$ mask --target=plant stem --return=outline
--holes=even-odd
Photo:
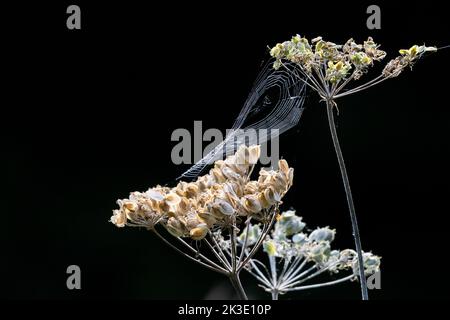
[[[278,300],[278,294],[279,294],[277,290],[272,290],[271,292],[272,296],[272,300]]]
[[[347,281],[351,280],[354,276],[353,274],[346,277],[336,280],[323,283],[318,283],[318,284],[302,286],[288,289],[285,290],[290,291],[292,291],[307,290],[315,288],[319,288],[327,286],[329,286],[341,283]]]
[[[333,100],[327,100],[327,111],[328,121],[332,138],[340,169],[345,191],[349,209],[355,244],[357,254],[358,258],[358,266],[360,282],[361,288],[362,300],[368,300],[367,284],[364,271],[364,267],[360,237],[356,214],[346,168],[342,152],[340,146],[337,134],[335,125],[334,120],[333,108],[335,104]]]
[[[229,276],[230,280],[232,284],[235,289],[239,299],[242,300],[248,300],[247,296],[239,278],[239,273],[230,273]]]

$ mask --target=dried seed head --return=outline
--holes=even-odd
[[[203,238],[207,231],[217,226],[222,227],[228,225],[237,216],[251,216],[260,219],[262,209],[267,209],[280,203],[282,197],[287,191],[292,183],[292,171],[285,160],[280,161],[278,171],[261,171],[258,181],[251,181],[248,176],[251,167],[258,161],[260,154],[260,146],[241,146],[235,155],[229,156],[223,161],[217,161],[209,173],[200,177],[194,183],[179,182],[175,188],[162,187],[158,186],[150,189],[144,193],[135,192],[130,194],[130,198],[118,201],[120,209],[114,210],[111,222],[121,227],[128,223],[132,225],[145,227],[151,229],[159,222],[173,235],[179,237],[184,237],[188,236],[195,240]]]

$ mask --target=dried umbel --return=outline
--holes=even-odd
[[[119,209],[115,211],[110,221],[120,228],[126,225],[141,226],[151,229],[159,222],[175,237],[189,237],[195,240],[203,239],[209,231],[217,227],[226,227],[232,225],[237,217],[250,217],[260,220],[267,218],[267,209],[281,202],[281,199],[291,186],[293,182],[293,169],[289,167],[285,160],[279,160],[279,170],[271,170],[261,169],[258,180],[251,181],[249,175],[260,156],[260,146],[247,147],[242,145],[234,155],[230,156],[223,161],[217,161],[209,173],[200,177],[194,182],[180,182],[175,188],[170,188],[158,186],[143,193],[133,192],[128,199],[118,201]]]
[[[180,182],[173,188],[158,186],[143,192],[133,192],[128,199],[118,200],[119,209],[113,211],[111,222],[120,227],[129,226],[144,227],[152,231],[167,244],[186,257],[212,270],[228,276],[235,287],[240,298],[246,299],[245,292],[240,282],[239,273],[261,246],[265,237],[270,231],[283,197],[293,184],[293,171],[284,159],[279,161],[277,170],[261,169],[257,180],[251,180],[251,174],[260,156],[260,146],[256,145],[248,147],[241,145],[235,154],[216,162],[207,175],[198,177],[195,182]],[[237,235],[242,225],[245,230],[252,220],[258,221],[260,225],[258,237],[238,239]],[[191,246],[188,241],[203,241],[207,252],[200,252],[200,246]],[[167,230],[168,239],[158,231],[160,225]],[[240,252],[238,248],[237,241],[242,241]],[[175,240],[181,245],[176,247]]]
[[[379,45],[375,43],[371,37],[361,44],[356,43],[353,39],[350,39],[343,45],[323,40],[321,36],[311,40],[311,44],[307,38],[296,35],[289,41],[279,43],[272,48],[270,52],[271,56],[275,58],[274,68],[278,69],[284,65],[283,60],[294,63],[299,66],[305,77],[305,81],[324,98],[331,99],[337,98],[340,91],[353,79],[357,80],[376,62],[385,58],[386,52],[379,49]],[[436,47],[430,47],[414,45],[408,50],[404,49],[400,50],[400,56],[388,62],[379,79],[397,77],[407,66],[411,67],[424,53],[437,51]],[[343,84],[339,88],[337,84]],[[371,81],[369,84],[374,85]],[[362,89],[362,85],[358,90]]]
[[[340,250],[332,249],[331,245],[335,237],[336,232],[328,227],[318,228],[310,232],[305,231],[305,224],[300,216],[297,216],[292,209],[281,214],[277,219],[273,232],[265,240],[263,246],[268,258],[269,265],[265,267],[262,261],[252,258],[246,268],[260,283],[261,288],[272,294],[273,299],[277,299],[279,294],[284,294],[291,291],[305,290],[333,285],[343,282],[357,280],[359,271],[356,251],[350,249]],[[380,257],[364,251],[363,255],[365,275],[369,275],[380,271]],[[334,278],[330,281],[310,284],[312,279],[326,272]],[[251,239],[257,238],[261,231],[259,225],[252,225],[248,227]],[[340,275],[346,273],[345,277]],[[242,233],[245,235],[246,230]]]
[[[400,55],[386,64],[381,74],[369,81],[350,89],[346,88],[353,80],[357,80],[367,73],[372,66],[385,58],[386,52],[379,49],[379,45],[370,37],[361,44],[350,39],[343,45],[323,40],[321,36],[310,40],[296,34],[291,40],[276,44],[269,52],[274,59],[273,69],[283,68],[294,75],[307,86],[317,92],[326,105],[328,121],[346,195],[352,226],[358,263],[363,266],[364,258],[359,233],[359,229],[348,176],[336,129],[334,118],[334,112],[337,107],[336,99],[362,91],[378,84],[388,79],[396,77],[407,67],[412,67],[414,63],[426,53],[437,51],[438,48],[414,45],[408,50],[404,49],[400,50]],[[359,271],[361,287],[361,295],[363,300],[368,300],[368,292],[363,267]]]

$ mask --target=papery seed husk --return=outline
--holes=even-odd
[[[179,204],[181,200],[180,196],[175,193],[172,192],[165,196],[165,202],[169,205],[174,206]]]
[[[146,196],[153,200],[158,201],[162,201],[164,198],[163,194],[155,190],[151,189],[150,189],[146,192]]]
[[[261,150],[259,145],[255,146],[250,146],[249,149],[249,163],[253,165],[257,163],[260,157],[260,154]]]
[[[204,224],[199,224],[197,227],[190,230],[190,234],[191,238],[195,240],[199,240],[203,239],[206,235],[208,231],[208,229],[207,225],[203,223]]]

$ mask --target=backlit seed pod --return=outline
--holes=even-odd
[[[267,208],[271,205],[270,204],[266,199],[264,195],[264,192],[261,192],[257,194],[258,201],[259,201],[262,207],[263,208]]]
[[[313,241],[319,242],[322,241],[328,241],[330,242],[334,240],[335,234],[335,230],[330,229],[327,227],[323,228],[319,228],[310,233],[309,239]]]
[[[278,202],[281,201],[281,197],[279,193],[278,193],[271,187],[270,187],[266,189],[263,194],[264,196],[265,201],[267,202],[269,206],[273,205]]]
[[[287,178],[283,177],[282,174],[278,173],[276,175],[272,176],[272,180],[271,178],[270,184],[274,189],[277,192],[281,194],[282,194],[286,191],[288,180],[287,182]]]
[[[235,210],[236,212],[237,205],[240,201],[240,197],[233,193],[229,193],[225,192],[224,196],[223,194],[223,199],[231,205]]]
[[[282,159],[278,161],[278,166],[280,171],[287,175],[289,168],[287,161],[283,159]]]
[[[142,217],[143,217],[143,212],[141,210],[137,210],[133,211],[125,210],[126,216],[128,220],[133,221],[137,220]]]
[[[165,226],[168,231],[174,236],[176,237],[180,237],[184,235],[185,230],[181,222],[177,219],[173,217],[169,218]]]
[[[201,211],[197,213],[198,219],[201,222],[205,223],[210,227],[216,223],[217,221],[217,220],[210,212],[206,211]]]
[[[255,181],[251,181],[247,183],[244,188],[244,194],[246,195],[250,194],[254,194],[258,192],[259,190],[259,184]]]
[[[179,204],[181,200],[180,196],[179,196],[175,193],[172,192],[165,196],[165,201],[168,205],[173,206],[175,206]]]
[[[291,210],[290,210],[283,212],[279,218],[275,226],[276,231],[280,231],[284,234],[289,236],[298,233],[302,231],[305,226],[305,222],[302,222],[302,218],[296,215],[295,216],[295,211]]]
[[[145,204],[153,211],[159,211],[159,206],[157,201],[151,199],[147,199],[146,201],[145,199]]]
[[[244,164],[235,163],[233,164],[228,164],[227,166],[231,168],[231,169],[242,177],[242,176],[246,175],[246,174],[248,170],[248,166]]]
[[[292,242],[298,245],[303,245],[307,243],[307,236],[303,233],[297,233],[299,234],[295,234],[292,238]]]
[[[187,183],[183,181],[179,182],[177,186],[174,188],[176,193],[177,194],[181,197],[184,197],[185,193],[185,190]]]
[[[293,185],[294,173],[294,169],[292,168],[291,167],[288,171],[287,175],[288,181],[289,186],[292,186]]]
[[[164,195],[158,191],[151,189],[149,189],[145,194],[147,197],[155,201],[162,201],[164,199]]]
[[[181,198],[181,200],[179,204],[178,205],[177,212],[180,214],[184,214],[190,209],[190,205],[189,200],[185,198]]]
[[[160,213],[166,213],[171,210],[170,206],[167,201],[164,200],[158,203],[158,210],[156,210]]]
[[[121,210],[113,210],[113,215],[110,220],[110,221],[118,227],[123,227],[126,225],[127,219],[126,214]]]
[[[242,198],[241,202],[244,209],[250,213],[259,213],[262,209],[261,203],[260,202],[256,196],[252,195],[247,195]]]
[[[224,166],[222,169],[223,176],[227,179],[232,180],[238,180],[242,177],[239,174],[234,171],[229,167],[228,166]]]
[[[331,250],[330,243],[328,242],[319,242],[310,249],[309,254],[309,258],[313,261],[320,264],[326,262],[330,254]]]
[[[197,184],[198,187],[200,192],[204,192],[205,191],[207,187],[206,183],[206,179],[198,179]]]
[[[253,165],[257,163],[260,157],[260,154],[261,150],[259,145],[254,145],[256,146],[250,146],[249,149],[249,164]]]
[[[217,183],[223,183],[227,180],[226,179],[222,173],[222,171],[218,168],[214,168],[212,169],[211,169],[210,173],[214,178]]]
[[[207,234],[209,229],[208,228],[206,224],[200,224],[195,228],[190,230],[190,235],[193,240],[200,240],[204,238]]]
[[[226,216],[232,215],[235,211],[232,205],[226,201],[221,199],[216,199],[214,202],[213,207],[218,210],[224,215],[228,215]]]
[[[257,183],[261,185],[262,185],[266,184],[269,179],[270,181],[270,174],[267,170],[263,169],[261,169],[259,173],[259,177]]]
[[[126,201],[124,202],[123,203],[123,207],[129,212],[133,212],[139,209],[137,208],[139,207],[137,203],[130,201]]]
[[[235,163],[241,165],[246,165],[248,164],[249,152],[248,148],[245,145],[241,145],[238,149],[235,155]]]
[[[353,260],[357,257],[357,252],[351,249],[345,249],[340,252],[339,259],[341,264],[344,265],[350,265]]]
[[[363,253],[364,266],[366,275],[370,275],[374,273],[379,272],[380,268],[380,260],[381,258],[371,253]]]
[[[185,196],[189,198],[193,198],[198,194],[199,190],[198,186],[196,184],[192,183],[189,183],[185,189]]]
[[[263,242],[263,250],[270,256],[275,256],[277,253],[277,248],[275,242],[271,240],[270,240]]]
[[[231,181],[232,182],[228,182],[223,185],[223,190],[227,195],[235,197],[240,197],[244,194],[243,193],[242,181],[237,182]]]
[[[197,214],[194,213],[190,213],[186,216],[182,218],[184,219],[180,219],[185,225],[188,230],[189,228],[189,230],[194,228],[198,226],[197,225],[201,223],[198,218]]]

